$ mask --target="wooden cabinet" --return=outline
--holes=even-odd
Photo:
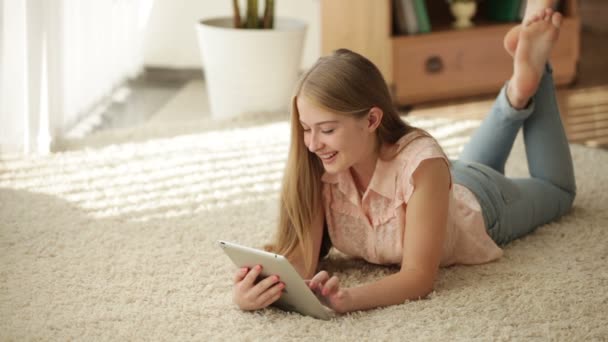
[[[504,34],[517,23],[501,23],[484,20],[483,1],[479,3],[478,15],[474,19],[476,26],[468,29],[457,30],[452,28],[448,5],[444,0],[431,0],[426,2],[432,25],[432,33],[413,35],[392,35],[392,11],[391,0],[321,0],[322,53],[327,54],[338,48],[347,48],[365,55],[377,65],[392,88],[395,102],[400,105],[410,105],[430,101],[456,98],[497,92],[512,73],[512,59],[503,48]],[[566,84],[575,79],[580,47],[580,24],[576,0],[562,0],[564,19],[559,39],[551,56],[556,84]]]

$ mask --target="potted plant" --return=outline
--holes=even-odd
[[[263,15],[259,16],[258,0],[247,0],[246,14],[242,16],[238,0],[233,0],[233,16],[206,19],[198,22],[196,27],[212,117],[217,118],[226,118],[254,112],[275,112],[287,110],[292,89],[298,77],[306,28],[306,24],[299,20],[287,18],[274,18],[274,0],[265,0]]]

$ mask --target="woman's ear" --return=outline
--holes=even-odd
[[[368,128],[370,132],[373,132],[377,129],[381,122],[383,115],[383,111],[378,107],[373,106],[369,111],[367,121],[368,119]]]

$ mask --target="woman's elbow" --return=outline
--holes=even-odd
[[[424,299],[428,297],[434,290],[434,284],[432,283],[430,284],[421,284],[421,285],[413,295],[414,295],[414,299]]]
[[[423,272],[410,271],[403,275],[407,278],[404,280],[411,285],[404,287],[403,296],[405,301],[406,300],[424,299],[434,291],[435,280],[435,276],[432,276]]]

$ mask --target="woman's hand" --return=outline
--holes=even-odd
[[[340,288],[340,282],[337,276],[330,277],[327,271],[322,271],[314,275],[312,279],[306,281],[309,287],[321,301],[325,305],[329,307],[338,313],[343,313],[348,312],[351,302],[351,297],[348,289]]]
[[[236,305],[242,310],[250,311],[267,307],[279,299],[285,286],[284,283],[280,282],[278,276],[274,275],[267,277],[256,284],[256,280],[261,273],[262,267],[258,265],[250,270],[247,268],[242,268],[238,270],[234,277],[233,300]]]

